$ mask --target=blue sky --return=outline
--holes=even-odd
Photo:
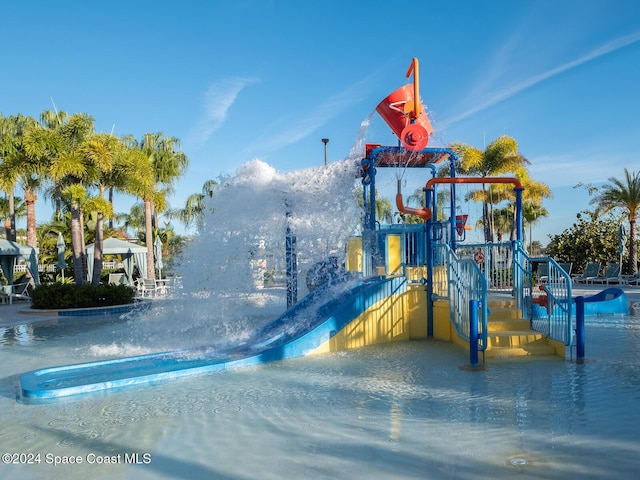
[[[547,234],[559,233],[574,222],[575,214],[589,206],[586,190],[573,188],[578,182],[600,184],[623,174],[623,168],[640,171],[637,137],[640,133],[640,4],[633,0],[535,0],[529,1],[469,0],[398,2],[394,0],[365,1],[223,0],[54,1],[15,0],[3,2],[2,55],[3,72],[0,76],[0,112],[6,116],[20,113],[36,117],[53,105],[70,113],[87,112],[95,118],[97,130],[140,137],[148,131],[178,137],[191,164],[170,203],[182,207],[187,196],[200,190],[204,181],[235,170],[242,164],[257,157],[283,172],[324,163],[323,138],[329,138],[328,161],[344,160],[358,138],[360,127],[386,95],[407,82],[405,74],[413,56],[420,60],[421,96],[436,130],[429,146],[463,142],[480,148],[503,133],[516,138],[522,154],[530,160],[532,177],[551,186],[555,198],[544,203],[551,215],[537,224],[532,237],[547,244]],[[374,115],[365,136],[367,142],[394,146],[398,140],[378,115]],[[425,171],[410,171],[406,175],[406,192],[426,182]],[[399,172],[388,172],[391,193]],[[38,203],[38,214],[48,215],[48,205]],[[472,217],[479,207],[469,206]]]

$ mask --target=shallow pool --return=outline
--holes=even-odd
[[[510,478],[534,479],[599,478],[635,478],[640,451],[640,316],[587,318],[586,364],[565,360],[490,364],[485,371],[471,372],[459,368],[469,361],[465,352],[452,344],[430,341],[404,342],[298,359],[251,368],[175,380],[165,384],[68,399],[50,404],[28,405],[15,400],[19,373],[37,368],[148,352],[150,333],[143,333],[136,321],[96,323],[87,328],[70,325],[43,327],[28,325],[0,328],[0,449],[3,453],[2,478],[119,478],[144,479],[171,478],[258,479],[306,478],[447,479]],[[190,328],[181,330],[184,337],[199,338]]]

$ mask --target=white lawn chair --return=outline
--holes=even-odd
[[[126,279],[126,277],[124,273],[110,273],[108,277],[108,284],[111,285],[125,285],[127,284]]]
[[[12,303],[12,299],[11,294],[12,296],[13,289],[12,285],[0,285],[0,297],[1,303]]]
[[[161,288],[154,279],[146,278],[138,278],[138,288],[139,294],[143,297],[153,297],[163,292]]]

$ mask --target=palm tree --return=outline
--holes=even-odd
[[[115,217],[118,222],[122,224],[123,229],[128,232],[132,229],[134,232],[136,237],[143,238],[141,234],[145,227],[144,208],[144,203],[139,202],[132,205],[128,214],[116,214]]]
[[[0,188],[7,194],[8,200],[8,209],[9,227],[7,230],[7,240],[16,241],[16,218],[14,196],[14,189],[20,178],[20,167],[26,164],[27,160],[24,145],[24,133],[28,128],[37,123],[35,119],[18,114],[17,116],[12,116],[4,118],[0,115],[0,158],[2,161],[0,164]]]
[[[153,173],[153,188],[149,189],[147,184],[140,191],[145,204],[145,241],[147,248],[147,268],[146,277],[155,278],[153,251],[153,233],[157,223],[157,212],[163,211],[166,203],[166,197],[172,190],[173,184],[184,172],[188,163],[187,157],[180,149],[180,141],[174,137],[165,137],[162,132],[145,134],[140,142],[130,137],[124,139],[131,148],[136,148],[147,157],[147,162],[151,165]]]
[[[620,208],[625,212],[629,225],[629,253],[628,266],[630,275],[636,275],[638,272],[638,255],[636,237],[636,223],[640,207],[640,172],[629,172],[627,168],[624,169],[625,180],[620,180],[612,176],[608,180],[610,184],[604,185],[589,203],[597,205],[598,210],[603,214],[615,208]]]
[[[164,202],[164,196],[156,190],[153,165],[153,158],[140,148],[140,144],[132,137],[128,136],[123,139],[128,151],[127,158],[135,164],[141,173],[130,177],[127,186],[127,191],[142,199],[144,203],[144,218],[145,244],[147,248],[147,272],[139,272],[147,278],[155,278],[155,272],[153,259],[152,222],[152,206],[154,202],[159,203]]]
[[[53,116],[45,110],[42,115],[43,123],[54,127],[37,129],[32,133],[33,150],[39,157],[47,159],[47,173],[49,181],[55,185],[52,190],[56,199],[56,203],[64,197],[68,201],[71,215],[71,240],[74,269],[74,280],[77,285],[83,284],[86,273],[86,264],[83,217],[83,208],[88,196],[87,188],[94,173],[86,154],[83,154],[83,144],[93,133],[94,119],[87,114],[75,114],[69,117],[63,111]],[[51,118],[58,119],[57,124]]]
[[[11,216],[13,215],[15,224],[15,218],[24,218],[26,215],[26,206],[20,197],[9,197],[7,198],[0,198],[0,218],[4,218],[4,225],[7,239],[15,241],[15,234],[13,238],[8,238],[12,229],[11,223]],[[11,204],[10,198],[13,198],[13,207]]]
[[[528,224],[530,235],[532,224],[542,217],[548,216],[548,212],[542,205],[543,199],[552,198],[552,194],[551,190],[547,184],[533,180],[530,176],[526,168],[521,168],[514,172],[515,176],[521,183],[524,189],[522,197],[522,214],[524,223]],[[505,191],[505,195],[511,202],[515,203],[515,192],[512,188]],[[516,239],[515,210],[514,212],[514,219],[511,230],[511,240]]]
[[[453,147],[457,150],[459,157],[457,172],[464,175],[487,177],[514,173],[530,164],[528,160],[520,154],[516,140],[508,136],[500,136],[486,147],[484,151],[463,143],[454,144]],[[492,225],[492,217],[489,212],[489,207],[492,203],[492,189],[487,190],[483,183],[483,190],[480,196],[483,204],[483,221],[485,241],[489,242],[493,240],[494,229]]]
[[[71,241],[74,271],[74,280],[77,285],[83,285],[86,273],[86,268],[84,248],[84,238],[82,232],[83,228],[82,215],[82,207],[87,198],[86,191],[83,185],[76,183],[63,188],[62,193],[70,202],[71,224]]]
[[[529,225],[529,252],[531,253],[533,250],[533,244],[532,227],[539,219],[543,217],[547,217],[549,214],[548,210],[544,207],[532,201],[523,201],[523,218],[525,225]]]
[[[184,209],[177,209],[172,212],[170,216],[178,219],[188,228],[194,225],[198,228],[202,228],[202,222],[206,207],[205,200],[212,197],[215,188],[219,183],[215,180],[208,180],[203,185],[201,193],[196,193],[189,196],[186,201]]]
[[[393,209],[390,201],[386,198],[382,197],[376,197],[376,217],[380,222],[389,223],[393,223]]]
[[[95,241],[93,264],[93,273],[91,281],[92,285],[99,285],[103,260],[103,241],[104,219],[105,215],[109,218],[113,217],[112,204],[105,199],[105,192],[108,187],[113,186],[117,179],[112,175],[113,169],[113,159],[112,150],[117,150],[118,145],[116,137],[102,134],[88,139],[80,145],[79,151],[88,166],[89,174],[85,180],[97,188],[97,194],[86,202],[85,209],[96,212]]]

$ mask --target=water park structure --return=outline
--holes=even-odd
[[[286,224],[286,270],[287,312],[241,339],[214,343],[194,348],[72,365],[57,366],[23,373],[20,377],[20,396],[23,401],[54,400],[63,397],[160,382],[176,378],[318,353],[358,347],[395,340],[432,339],[456,342],[469,352],[469,368],[480,369],[488,358],[563,357],[575,345],[577,358],[584,357],[584,330],[580,325],[580,315],[584,316],[584,299],[572,297],[572,281],[568,273],[551,257],[531,257],[522,243],[522,185],[516,177],[456,177],[458,154],[454,148],[427,146],[433,129],[420,99],[418,59],[413,59],[406,75],[414,80],[386,97],[375,109],[399,138],[398,146],[367,145],[357,168],[363,187],[363,218],[361,235],[348,238],[344,262],[328,262],[308,295],[298,302],[298,270],[295,229]],[[505,185],[514,203],[514,237],[507,242],[471,243],[466,240],[467,216],[457,214],[460,185]],[[399,181],[395,204],[399,212],[421,218],[419,223],[381,225],[376,218],[376,170],[402,167],[429,173],[424,185],[424,207],[416,208],[405,205]],[[535,270],[541,264],[546,266],[546,280],[539,283]],[[448,177],[437,177],[437,165],[448,163]],[[626,309],[626,301],[617,291],[606,297],[617,296]],[[613,310],[603,313],[627,313]]]

